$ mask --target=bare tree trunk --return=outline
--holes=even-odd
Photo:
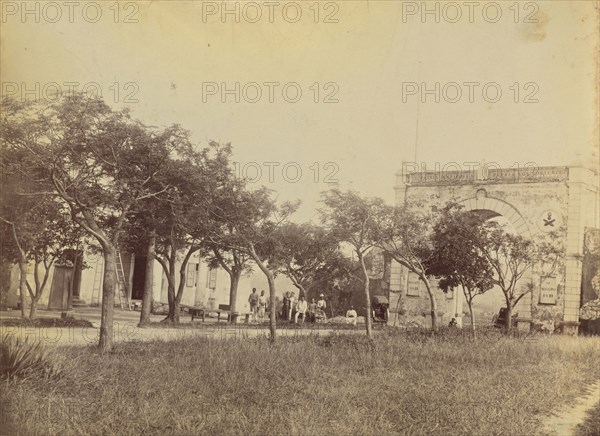
[[[161,321],[162,323],[175,322],[179,322],[179,313],[178,315],[179,305],[176,309],[175,280],[175,262],[176,256],[172,248],[170,253],[160,256],[155,254],[155,259],[158,260],[167,279],[168,287],[167,293],[169,310],[167,316]]]
[[[231,314],[230,321],[232,323],[237,323],[237,315],[235,314],[237,311],[237,298],[238,288],[242,270],[234,266],[231,269],[229,274],[230,276],[230,287],[229,298],[230,310]]]
[[[507,299],[507,307],[505,323],[505,328],[506,334],[510,332],[512,328],[512,306],[511,302]]]
[[[114,332],[113,331],[113,319],[116,277],[116,247],[107,244],[103,246],[104,264],[103,282],[102,307],[100,333],[99,348],[103,351],[110,351],[113,345]]]
[[[167,275],[168,285],[168,293],[167,291],[169,309],[167,317],[162,321],[164,322],[179,323],[179,309],[178,304],[176,308],[175,282],[176,280],[175,275],[175,271],[176,251],[171,244],[170,252],[168,256],[168,270],[166,271]]]
[[[145,270],[145,278],[143,298],[139,324],[140,326],[149,324],[151,320],[151,315],[153,299],[153,279],[156,236],[153,230],[149,235],[147,250],[147,258]]]
[[[20,295],[21,317],[24,318],[26,317],[26,293],[28,292],[27,285],[27,268],[28,264],[23,254],[21,257],[18,263],[20,274],[19,287]]]
[[[276,294],[275,281],[273,275],[270,271],[266,271],[267,279],[269,287],[270,299],[270,314],[269,321],[270,335],[270,339],[271,343],[276,343],[276,302],[275,298]]]
[[[370,281],[367,270],[362,253],[358,252],[357,254],[363,272],[364,282],[364,290],[366,306],[366,313],[365,320],[366,330],[366,334],[369,338],[372,336],[372,321],[370,293]]]
[[[50,269],[54,261],[53,259],[49,264],[45,262],[44,263],[45,270],[42,282],[40,281],[39,274],[39,266],[41,262],[38,258],[36,258],[34,272],[35,290],[35,294],[27,282],[27,285],[31,299],[31,304],[30,308],[29,317],[31,319],[35,318],[40,299],[45,289],[49,275]]]
[[[429,296],[431,308],[430,315],[431,313],[432,331],[437,331],[438,326],[437,313],[437,302],[434,295],[428,280],[423,274],[420,277],[424,283],[426,287]]]
[[[40,298],[41,295],[37,294],[36,295],[33,299],[32,297],[32,299],[29,312],[29,317],[30,319],[34,319],[36,315],[38,305]]]
[[[174,274],[168,276],[168,301],[169,309],[167,317],[162,322],[172,322],[174,323],[179,322],[179,319],[177,311],[179,307],[176,308],[175,287],[174,280]]]
[[[474,313],[471,300],[467,300],[469,308],[470,313],[471,327],[472,337],[474,342],[476,342],[476,333],[475,320]]]
[[[173,307],[171,313],[171,321],[176,324],[180,323],[180,301],[176,297],[173,303]]]
[[[169,314],[170,320],[174,323],[180,323],[180,308],[186,282],[186,271],[189,260],[194,252],[199,250],[199,247],[191,246],[188,250],[180,266],[179,273],[179,283],[176,294],[174,296],[171,308],[171,297],[169,297],[170,301],[170,307]],[[172,254],[170,268],[172,272],[172,285],[170,284],[169,288],[173,287],[173,292],[174,294],[175,280],[175,266],[176,254]]]
[[[249,246],[249,253],[252,258],[267,278],[268,283],[269,287],[270,305],[269,327],[270,329],[270,341],[273,345],[276,341],[276,303],[275,299],[276,295],[276,289],[275,282],[273,274],[267,267],[264,262],[260,259],[255,250],[253,246]]]
[[[296,280],[292,278],[292,282],[293,284],[298,290],[299,291],[298,298],[299,300],[303,295],[307,301],[308,299],[308,294],[304,286]]]

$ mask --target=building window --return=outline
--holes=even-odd
[[[216,289],[217,271],[217,269],[209,269],[207,276],[207,287],[210,289]]]
[[[186,278],[186,286],[189,287],[196,287],[197,281],[197,273],[199,269],[199,264],[197,263],[188,263],[187,265]]]

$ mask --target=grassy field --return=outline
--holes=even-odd
[[[92,348],[73,347],[52,349],[51,357],[63,371],[59,378],[48,380],[30,379],[5,383],[1,392],[5,432],[24,435],[49,434],[295,434],[310,435],[333,434],[539,434],[546,416],[574,397],[581,395],[582,387],[600,377],[598,339],[554,336],[530,336],[524,339],[504,337],[498,332],[489,332],[475,345],[460,331],[446,331],[435,337],[424,331],[403,332],[379,331],[373,341],[359,335],[340,334],[324,337],[288,337],[271,346],[266,339],[218,341],[200,338],[179,341],[120,344],[112,353],[102,355]]]

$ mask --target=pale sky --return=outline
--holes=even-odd
[[[37,99],[56,82],[67,93],[67,82],[97,83],[106,101],[115,107],[130,106],[134,116],[151,125],[182,124],[200,144],[212,140],[233,143],[235,160],[253,176],[257,165],[263,169],[259,183],[277,190],[281,200],[303,199],[298,220],[313,218],[320,192],[329,188],[325,176],[338,180],[340,185],[393,202],[394,173],[400,168],[402,159],[414,161],[418,117],[418,162],[426,162],[432,170],[435,163],[496,162],[504,166],[533,162],[541,166],[571,164],[580,156],[583,162],[598,158],[598,3],[593,1],[477,2],[471,17],[466,3],[428,2],[428,8],[440,10],[438,23],[434,14],[421,16],[423,2],[357,0],[332,2],[274,2],[271,7],[263,3],[228,2],[229,9],[240,8],[239,23],[233,14],[221,17],[222,2],[180,1],[128,2],[77,2],[71,14],[64,2],[28,2],[32,12],[23,16],[23,2],[2,2],[1,69],[2,94]],[[223,104],[221,90],[234,88],[240,83],[239,104],[231,94]],[[285,101],[295,98],[297,86],[303,92],[296,103]],[[259,7],[263,16],[255,23],[250,23]],[[275,164],[273,182],[266,161]],[[421,96],[422,84],[434,94]],[[485,101],[494,99],[498,88],[502,93],[498,102]],[[297,23],[292,22],[298,9],[303,13]],[[469,101],[469,85],[474,89],[473,102]],[[298,166],[303,175],[294,183]],[[269,102],[269,89],[274,89],[273,102]],[[138,102],[122,103],[126,96]],[[434,101],[437,81],[439,102]],[[323,103],[327,96],[337,102]]]

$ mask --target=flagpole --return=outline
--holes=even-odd
[[[421,97],[419,94],[417,101],[417,112],[416,123],[415,140],[414,159],[414,163],[418,165],[418,143],[419,129],[420,107],[420,101]],[[419,88],[421,85],[421,61],[419,61],[419,75],[418,73],[419,81]]]

